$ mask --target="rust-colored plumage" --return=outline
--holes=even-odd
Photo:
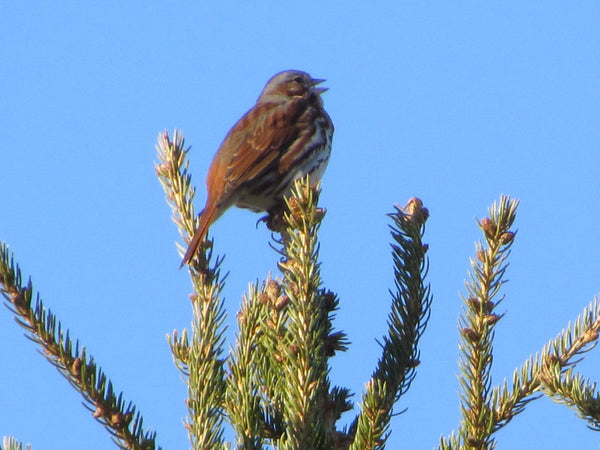
[[[183,259],[182,266],[190,262],[205,238],[209,227],[232,205],[257,211],[266,211],[270,213],[281,207],[284,195],[288,193],[295,180],[309,174],[312,183],[316,184],[323,174],[328,162],[334,128],[330,118],[324,109],[320,95],[328,89],[316,86],[324,80],[314,79],[302,71],[291,70],[278,73],[268,81],[256,103],[229,131],[211,163],[206,180],[208,196],[204,209],[200,216],[200,222]]]

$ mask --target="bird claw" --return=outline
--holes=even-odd
[[[260,222],[264,222],[269,230],[277,233],[281,233],[285,228],[283,217],[283,208],[277,208],[267,212],[268,214],[258,219],[256,223],[256,228]]]

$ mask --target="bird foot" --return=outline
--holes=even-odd
[[[283,219],[284,209],[282,208],[278,208],[268,211],[268,214],[262,217],[257,221],[257,226],[259,222],[264,222],[269,230],[277,233],[281,233],[285,228],[285,223]]]

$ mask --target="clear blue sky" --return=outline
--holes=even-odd
[[[432,316],[421,346],[421,362],[414,385],[397,407],[408,411],[393,419],[389,448],[431,449],[458,425],[457,319],[462,306],[459,296],[478,234],[475,221],[502,192],[521,200],[502,312],[508,313],[497,327],[493,376],[498,383],[576,317],[600,290],[600,156],[600,4],[596,2],[378,2],[378,7],[366,2],[65,2],[5,2],[0,8],[0,105],[1,163],[0,238],[9,243],[26,276],[31,275],[44,300],[103,367],[120,390],[139,407],[164,449],[187,449],[185,388],[173,363],[164,335],[190,325],[189,279],[173,246],[178,237],[153,168],[158,131],[182,128],[189,145],[199,210],[204,202],[204,176],[213,155],[229,128],[254,102],[270,75],[293,67],[328,80],[324,102],[336,126],[333,154],[323,184],[322,205],[329,210],[321,231],[323,280],[342,300],[335,326],[347,332],[353,346],[333,359],[332,382],[354,390],[356,401],[376,362],[390,302],[387,289],[393,286],[387,213],[413,196],[421,197],[431,214],[427,229],[434,301]],[[107,433],[81,405],[79,397],[23,336],[7,309],[0,309],[1,390],[0,435],[11,434],[39,449],[113,449]],[[248,284],[276,270],[277,255],[268,247],[269,233],[251,212],[232,209],[212,229],[217,251],[227,255],[223,269],[231,271],[225,292],[230,338],[237,309]],[[597,449],[600,438],[568,409],[544,399],[534,403],[497,435],[499,449]],[[600,352],[597,348],[579,367],[585,375],[600,381]]]

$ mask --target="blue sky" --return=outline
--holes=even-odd
[[[519,231],[513,248],[502,310],[507,314],[497,327],[493,376],[498,383],[565,326],[599,293],[600,147],[600,5],[596,2],[377,2],[247,2],[64,2],[16,2],[0,5],[0,121],[3,194],[0,203],[0,238],[10,244],[25,275],[31,275],[45,302],[105,369],[118,388],[139,407],[163,448],[187,448],[185,388],[173,363],[164,335],[190,325],[189,279],[173,246],[178,237],[153,168],[158,131],[180,128],[193,149],[190,156],[199,210],[205,201],[204,176],[213,155],[229,128],[253,104],[268,79],[280,70],[295,68],[328,80],[324,103],[336,126],[332,158],[323,182],[321,205],[329,209],[320,234],[323,281],[342,299],[335,326],[347,332],[353,346],[333,359],[332,382],[354,390],[356,402],[380,354],[375,340],[383,336],[393,284],[387,212],[417,195],[431,211],[425,240],[430,246],[430,280],[434,297],[432,316],[421,346],[421,362],[415,382],[397,408],[408,410],[393,420],[389,448],[431,448],[458,426],[457,321],[462,305],[459,297],[478,233],[475,222],[503,192],[521,200],[516,225]],[[1,387],[0,435],[12,434],[40,449],[114,449],[106,432],[93,420],[74,391],[41,356],[4,309],[0,311]],[[277,255],[268,247],[269,233],[249,211],[231,210],[212,227],[217,252],[227,254],[223,269],[231,271],[225,292],[230,338],[235,330],[235,314],[248,284],[276,270]],[[596,449],[600,439],[567,409],[542,398],[498,434],[498,448]],[[600,350],[595,350],[579,366],[584,375],[600,381]]]

